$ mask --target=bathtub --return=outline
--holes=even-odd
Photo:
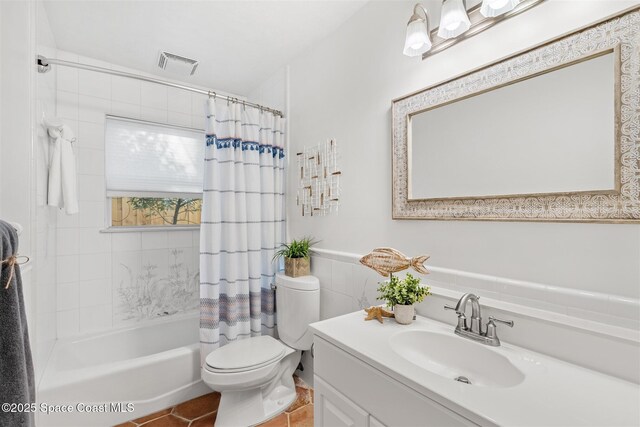
[[[62,339],[56,342],[40,383],[37,395],[38,409],[36,413],[37,425],[41,427],[56,426],[73,427],[110,426],[140,417],[212,391],[201,380],[198,330],[199,324],[198,316],[194,314],[154,321],[150,324],[70,339]],[[51,405],[66,405],[53,410],[68,412],[43,413]]]

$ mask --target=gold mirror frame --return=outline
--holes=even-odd
[[[392,219],[463,220],[589,222],[616,223],[640,223],[640,10],[637,6],[632,9],[493,63],[465,74],[392,101]],[[481,198],[409,199],[410,171],[409,129],[411,116],[420,112],[476,95],[613,51],[616,55],[616,87],[615,190],[603,191],[496,196]]]

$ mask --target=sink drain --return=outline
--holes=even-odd
[[[455,378],[454,379],[454,380],[460,382],[471,385],[472,384],[470,380],[467,377],[463,376],[459,376]]]

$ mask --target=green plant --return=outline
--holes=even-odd
[[[421,286],[419,278],[414,278],[411,274],[407,273],[405,279],[401,280],[396,276],[392,275],[389,281],[380,283],[378,290],[379,294],[377,299],[385,300],[390,307],[397,305],[413,305],[411,304],[422,302],[426,296],[430,295],[430,288],[427,286]]]
[[[293,240],[288,244],[283,244],[279,250],[274,254],[273,261],[281,257],[290,258],[308,258],[309,256],[310,247],[317,243],[313,238],[308,236],[298,240]]]

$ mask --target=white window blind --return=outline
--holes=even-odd
[[[191,129],[129,119],[107,116],[105,133],[106,183],[108,197],[175,197],[180,196],[187,197],[201,194],[203,188],[204,132]]]

